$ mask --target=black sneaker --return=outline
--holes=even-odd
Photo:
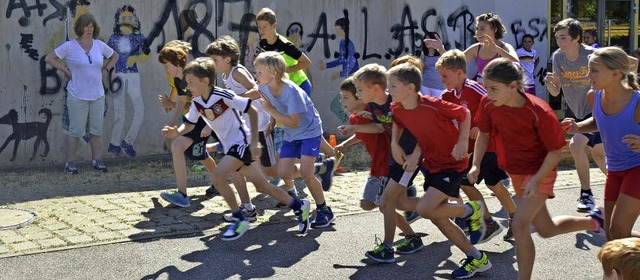
[[[92,165],[95,170],[103,172],[108,172],[108,170],[106,166],[103,162],[102,160],[92,160]]]
[[[395,251],[399,254],[411,254],[420,251],[424,249],[424,245],[419,235],[414,234],[414,235],[407,236],[404,241],[403,241],[398,245],[396,247]]]
[[[249,211],[251,210],[246,209],[244,205],[240,205],[241,210],[246,217],[249,222],[255,222],[257,219],[257,210],[255,206],[254,205],[253,210]],[[232,213],[228,213],[223,215],[223,219],[227,222],[232,222],[234,218]]]
[[[336,161],[337,161],[335,157],[331,157],[323,161],[323,163],[326,167],[326,168],[325,172],[318,174],[320,178],[321,184],[324,191],[329,191],[331,187],[334,174],[335,171],[337,167]]]
[[[209,196],[216,196],[220,195],[220,194],[216,188],[212,185],[206,190],[206,195]]]
[[[79,173],[77,168],[75,166],[73,162],[67,162],[65,165],[65,173],[68,174],[77,174]]]
[[[509,218],[508,221],[508,227],[506,232],[503,238],[504,241],[508,241],[513,239],[512,224],[512,218]]]
[[[375,248],[371,251],[366,252],[365,255],[368,258],[380,263],[391,263],[395,262],[394,249],[382,243],[379,243],[380,240],[376,237],[377,242],[375,243],[378,243]]]
[[[500,234],[503,230],[502,226],[501,226],[495,221],[490,222],[492,223],[487,223],[486,227],[486,231],[484,236],[480,241],[478,244],[484,243],[490,240],[494,237]]]

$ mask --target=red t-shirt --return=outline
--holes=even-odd
[[[471,128],[478,127],[474,119],[479,107],[481,98],[486,95],[487,91],[481,83],[468,79],[466,79],[460,93],[455,89],[449,89],[444,92],[441,98],[446,101],[463,106],[469,110],[472,118],[471,123]],[[495,152],[495,141],[491,137],[486,152]],[[475,140],[470,138],[469,143],[468,152],[470,153],[474,152]]]
[[[467,110],[463,107],[443,100],[434,98],[430,96],[420,96],[418,107],[410,110],[404,109],[400,103],[394,102],[391,104],[395,122],[399,128],[404,128],[409,130],[416,138],[423,153],[423,166],[431,173],[436,173],[448,170],[454,170],[460,172],[464,171],[468,165],[468,158],[459,161],[454,159],[451,154],[456,143],[459,137],[459,132],[458,123],[465,120]]]
[[[390,139],[387,132],[382,132],[380,133],[355,133],[356,137],[361,140],[370,156],[372,161],[370,169],[370,175],[378,177],[383,176],[388,177],[389,171],[389,164],[391,155],[390,148]],[[349,123],[352,125],[358,125],[372,123],[374,120],[359,116],[354,112],[349,117]]]
[[[482,100],[477,114],[475,118],[479,128],[482,132],[496,135],[497,144],[503,147],[504,153],[498,153],[498,163],[500,168],[512,174],[525,175],[531,175],[537,173],[549,151],[559,150],[566,144],[563,131],[554,112],[546,102],[536,96],[528,94],[522,94],[527,100],[523,108],[516,108],[505,106],[496,106],[485,96]]]

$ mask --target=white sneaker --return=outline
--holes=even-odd
[[[581,194],[580,198],[576,201],[578,201],[577,210],[579,212],[588,212],[592,211],[595,205],[594,198],[593,196],[586,193],[581,193]]]

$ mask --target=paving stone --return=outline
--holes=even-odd
[[[65,236],[64,239],[67,240],[68,243],[73,244],[81,244],[93,242],[95,240],[91,237],[86,235],[76,235],[74,236]]]
[[[24,237],[30,240],[35,240],[48,239],[53,237],[52,233],[45,231],[40,231],[40,232],[25,234]]]
[[[48,248],[59,247],[67,245],[68,244],[64,241],[58,238],[52,238],[48,239],[41,239],[36,242],[43,248]]]
[[[101,241],[114,240],[118,240],[123,238],[123,237],[120,233],[116,232],[100,232],[98,233],[92,234],[92,237],[97,240]]]
[[[0,237],[0,241],[1,239],[3,243],[7,244],[11,244],[15,243],[24,242],[29,240],[21,235],[19,235],[14,233],[14,235],[7,235],[9,236]]]
[[[40,247],[40,245],[36,243],[31,241],[27,241],[27,242],[16,243],[8,245],[14,250],[11,251],[27,251],[37,249],[41,248]]]
[[[61,230],[55,231],[56,234],[63,237],[67,238],[68,237],[81,235],[84,234],[76,229],[63,229],[65,230]]]
[[[104,228],[99,226],[93,226],[91,227],[86,227],[80,228],[83,232],[91,234],[95,233],[104,232],[108,230]]]
[[[40,223],[39,226],[40,226],[47,229],[51,231],[54,231],[69,228],[69,225],[60,222],[54,221],[55,222]]]
[[[101,225],[104,227],[110,230],[117,231],[128,229],[132,228],[133,227],[125,223],[120,222],[118,223],[114,223]]]
[[[7,245],[0,245],[0,255],[3,254],[5,254],[9,252],[10,251]]]

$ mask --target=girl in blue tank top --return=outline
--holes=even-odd
[[[607,47],[596,50],[590,57],[588,77],[592,83],[592,88],[587,96],[593,105],[593,116],[579,123],[571,119],[563,120],[563,126],[568,133],[580,133],[591,132],[599,130],[604,147],[608,172],[605,184],[605,202],[604,213],[605,229],[608,240],[618,239],[633,236],[640,237],[640,233],[633,231],[633,226],[640,213],[640,152],[640,93],[634,70],[637,66],[637,59],[630,57],[622,50],[616,47]]]

